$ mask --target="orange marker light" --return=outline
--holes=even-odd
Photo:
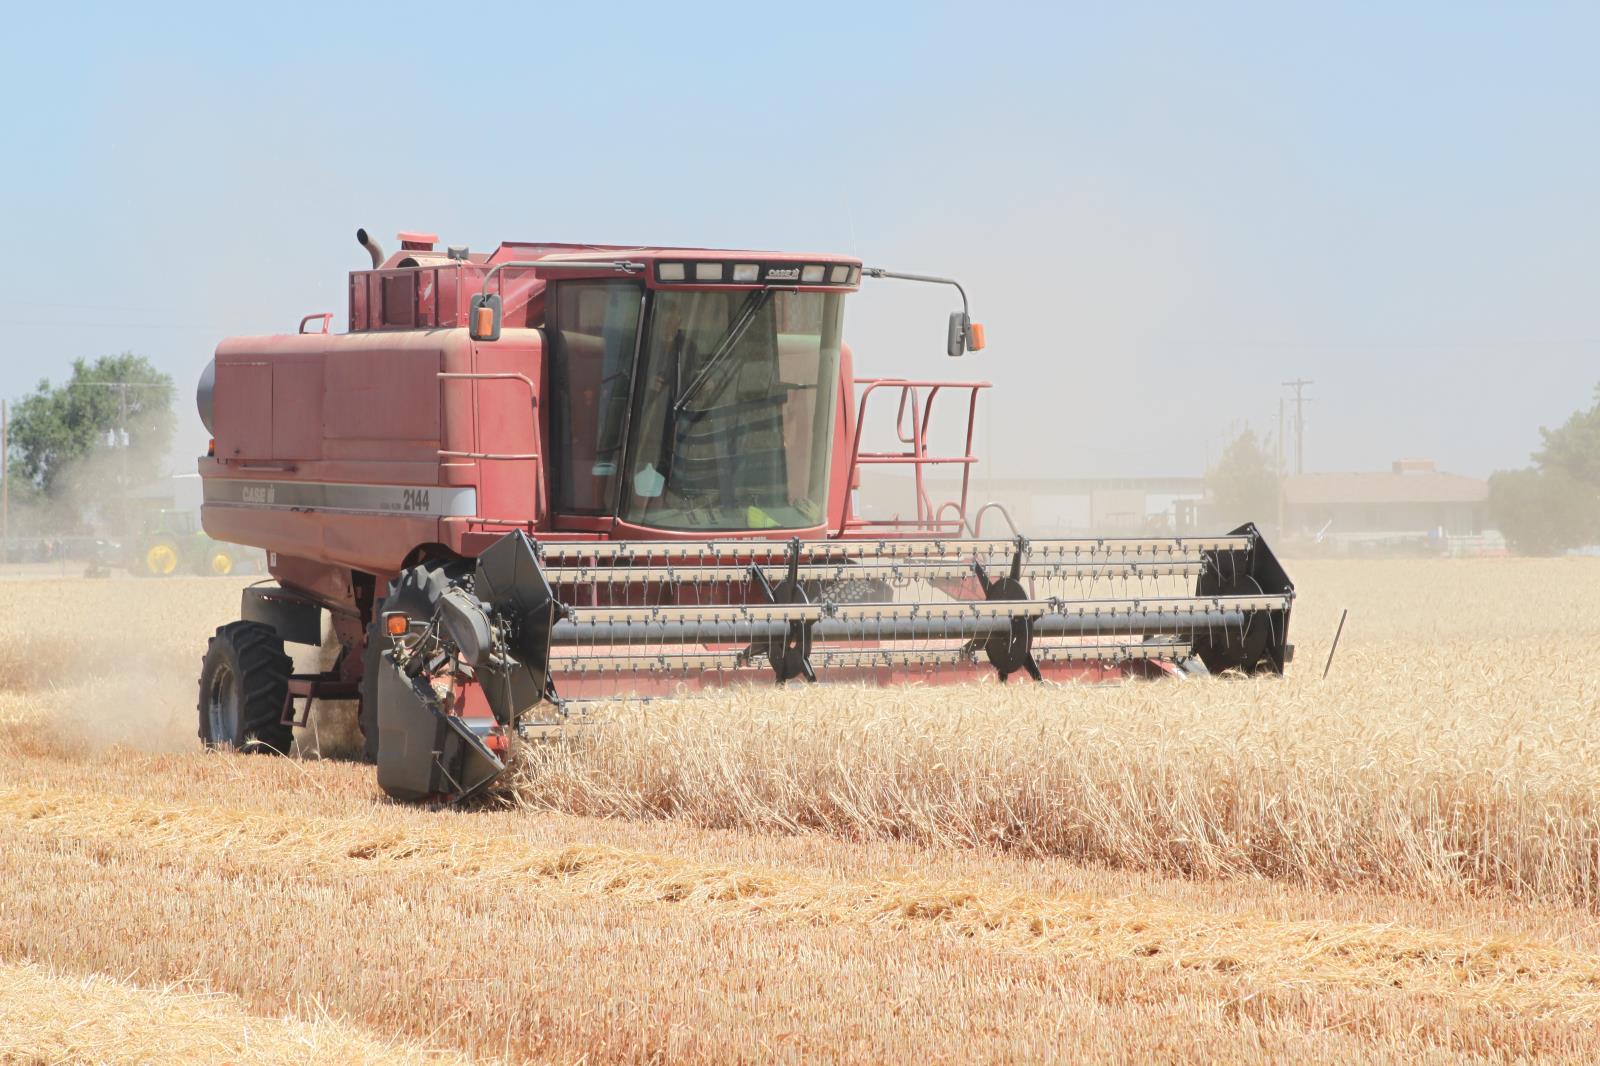
[[[488,337],[493,331],[494,316],[492,308],[486,305],[476,308],[476,322],[474,332],[481,337]]]
[[[969,350],[976,351],[982,350],[985,346],[985,327],[980,323],[971,323],[970,328]]]
[[[386,631],[392,637],[400,637],[406,635],[409,629],[409,619],[407,615],[401,612],[391,612],[384,615]]]

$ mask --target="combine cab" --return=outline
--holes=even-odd
[[[738,683],[1039,681],[1284,670],[1293,586],[1253,526],[1210,538],[1057,540],[982,536],[986,508],[968,509],[974,412],[987,382],[858,378],[842,336],[843,302],[869,278],[954,286],[964,306],[948,321],[948,355],[981,349],[984,337],[953,280],[872,269],[847,256],[509,243],[489,254],[436,249],[432,235],[402,233],[400,252],[387,256],[360,230],[373,267],[350,274],[348,334],[329,334],[330,315],[308,316],[294,335],[225,340],[200,385],[200,412],[215,441],[201,464],[206,532],[221,540],[266,549],[276,585],[246,589],[241,618],[216,631],[201,671],[200,734],[207,744],[281,751],[315,699],[359,699],[361,726],[382,787],[397,798],[450,800],[472,794],[498,775],[509,738],[558,731],[585,718],[593,700],[661,695]],[[914,477],[915,514],[881,521],[861,516],[853,501],[864,466],[900,466]],[[283,642],[320,643],[324,610],[342,651],[327,673],[291,675]],[[965,448],[943,453],[930,445],[930,423],[951,403],[965,419]],[[923,475],[933,466],[962,472],[958,498],[934,503]],[[885,415],[897,419],[899,447],[875,451],[863,427]]]

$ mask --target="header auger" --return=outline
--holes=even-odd
[[[298,334],[224,340],[200,384],[199,407],[215,443],[202,461],[205,529],[216,538],[266,549],[276,586],[246,590],[241,619],[217,630],[201,673],[201,737],[209,744],[282,750],[314,699],[358,699],[367,753],[386,792],[403,799],[460,799],[498,775],[509,738],[566,729],[601,699],[656,696],[739,683],[1039,681],[1284,670],[1293,586],[1253,525],[1211,538],[984,539],[968,498],[976,398],[987,382],[857,378],[842,333],[843,301],[867,276],[956,285],[952,280],[867,268],[849,256],[510,243],[488,254],[436,250],[432,235],[400,234],[401,250],[390,257],[360,231],[374,268],[350,274],[348,333],[329,334],[329,315],[306,316]],[[914,477],[915,515],[873,520],[854,508],[862,466],[899,465]],[[326,673],[290,675],[283,642],[321,643],[324,609],[342,653]],[[936,452],[928,428],[951,395],[966,410],[965,450]],[[901,451],[865,448],[862,425],[894,403]],[[983,347],[964,294],[946,333],[950,356]],[[923,475],[940,464],[962,471],[960,497],[935,505]]]

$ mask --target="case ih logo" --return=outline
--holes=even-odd
[[[461,517],[475,515],[477,510],[476,489],[463,487],[380,485],[335,483],[238,481],[214,479],[205,484],[205,500],[207,504],[314,511],[334,511],[364,513],[397,513]]]
[[[782,268],[772,267],[767,270],[766,276],[768,280],[799,280],[801,273],[799,267]]]

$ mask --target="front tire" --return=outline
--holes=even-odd
[[[203,658],[199,691],[199,737],[208,748],[226,748],[247,752],[289,753],[293,737],[292,727],[281,723],[292,662],[283,649],[283,640],[269,627],[258,622],[236,621],[218,628]]]

